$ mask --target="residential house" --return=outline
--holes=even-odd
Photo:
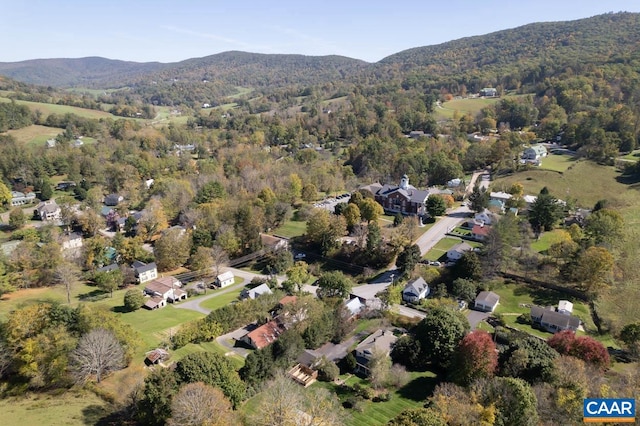
[[[383,208],[386,212],[395,213],[400,213],[406,215],[422,215],[426,214],[426,210],[425,203],[430,193],[430,190],[419,190],[409,184],[409,178],[404,174],[399,185],[387,185],[373,184],[361,188],[369,191],[373,194],[375,199]]]
[[[560,300],[558,304],[557,311],[558,312],[567,315],[571,315],[573,310],[573,303],[567,300]]]
[[[554,307],[545,308],[538,306],[532,306],[530,312],[532,323],[549,332],[554,333],[565,330],[569,330],[576,331],[580,325],[580,319],[570,314],[556,312]]]
[[[296,382],[306,387],[307,387],[316,381],[318,373],[316,369],[321,360],[321,358],[319,354],[313,350],[305,349],[297,359],[297,364],[287,372],[287,376]]]
[[[484,88],[480,90],[479,95],[479,96],[484,97],[495,97],[499,94],[498,93],[496,88]]]
[[[107,206],[116,206],[125,199],[121,195],[117,194],[113,193],[115,194],[109,194],[104,197],[104,204]]]
[[[48,139],[45,144],[46,148],[50,149],[51,148],[55,148],[57,142],[56,139]]]
[[[397,338],[391,330],[377,330],[362,341],[355,349],[356,365],[355,371],[369,376],[369,371],[368,364],[374,355],[378,353],[382,353],[388,356]]]
[[[497,218],[495,214],[487,209],[485,209],[485,210],[479,213],[475,214],[474,219],[475,222],[478,223],[485,225],[492,225],[496,222]]]
[[[527,209],[531,208],[532,204],[537,200],[537,196],[533,195],[524,195],[523,198],[524,203],[525,201],[526,207]]]
[[[447,251],[447,259],[454,262],[458,260],[463,256],[465,252],[473,250],[472,246],[465,242],[460,242],[462,243],[457,244]]]
[[[266,234],[261,233],[260,235],[263,247],[267,249],[272,251],[276,251],[288,249],[289,243],[287,239],[282,238]]]
[[[359,314],[365,307],[365,306],[358,297],[354,297],[344,302],[345,306],[349,311],[351,315],[352,318]]]
[[[417,139],[421,137],[424,137],[425,135],[424,131],[411,131],[408,136],[408,137],[413,139]]]
[[[187,297],[187,293],[181,289],[182,283],[173,276],[168,276],[166,277],[158,278],[145,285],[144,293],[152,297],[161,297],[166,302],[174,302],[186,299]]]
[[[60,207],[58,206],[56,202],[52,200],[48,200],[40,203],[37,205],[35,211],[40,220],[45,221],[51,221],[60,219],[61,211]]]
[[[72,146],[76,148],[78,148],[84,145],[84,142],[79,138],[72,142]]]
[[[144,283],[155,279],[158,277],[157,270],[157,266],[155,262],[146,264],[137,260],[133,262],[132,266],[134,270],[134,274],[139,283]]]
[[[36,193],[32,192],[25,193],[16,191],[11,191],[11,203],[10,201],[11,206],[18,206],[33,203],[36,198]]]
[[[240,298],[244,300],[245,299],[255,299],[260,296],[264,294],[272,294],[272,291],[266,283],[264,283],[252,289],[244,289],[241,291]]]
[[[58,190],[63,190],[65,191],[71,188],[73,188],[77,186],[75,182],[73,181],[60,181],[62,182],[58,182],[55,189]]]
[[[118,264],[114,263],[96,269],[95,272],[111,272],[120,269]]]
[[[479,241],[484,241],[489,233],[491,229],[491,226],[486,225],[485,227],[484,223],[479,223],[481,224],[475,224],[472,229],[471,232],[471,236],[474,240]]]
[[[461,186],[463,182],[462,183],[462,179],[458,178],[454,178],[456,179],[449,180],[447,183],[447,187],[454,188]]]
[[[499,303],[500,296],[492,291],[481,291],[475,299],[474,305],[474,309],[485,312],[493,312]]]
[[[83,239],[80,233],[73,232],[64,234],[61,238],[61,242],[62,250],[66,250],[80,248],[83,246]]]
[[[419,303],[419,301],[427,297],[430,293],[430,289],[428,285],[422,277],[409,281],[405,287],[402,292],[402,299],[407,302],[412,303]]]
[[[540,144],[536,144],[529,147],[525,149],[521,157],[522,160],[529,161],[537,161],[544,157],[546,157],[548,154],[547,150],[545,146]]]
[[[225,287],[234,283],[235,282],[235,278],[232,271],[227,271],[217,276],[216,281],[217,286],[221,288]]]
[[[285,331],[285,327],[278,321],[272,320],[258,327],[244,335],[240,340],[255,349],[262,349],[275,341],[281,333]]]

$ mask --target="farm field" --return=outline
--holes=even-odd
[[[15,100],[17,104],[26,105],[33,111],[39,110],[46,116],[53,114],[62,114],[71,113],[82,117],[98,119],[101,118],[111,118],[115,119],[123,117],[117,117],[107,112],[64,105],[50,104],[19,100]],[[10,102],[11,100],[4,97],[0,97],[0,102]]]
[[[6,133],[14,137],[19,144],[38,146],[44,146],[46,141],[49,139],[55,138],[60,133],[64,132],[64,129],[52,127],[48,127],[39,125],[32,125],[21,129],[9,130]]]

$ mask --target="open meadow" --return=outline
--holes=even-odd
[[[105,111],[101,111],[71,106],[27,101],[19,100],[14,101],[21,105],[25,105],[33,111],[40,111],[45,116],[52,114],[62,114],[71,113],[81,117],[97,119],[104,118],[110,118],[114,119],[121,118],[113,115]],[[0,102],[10,102],[10,98],[0,97]]]
[[[470,114],[475,117],[484,107],[492,105],[499,101],[501,98],[466,98],[462,99],[455,99],[442,103],[441,105],[434,108],[434,113],[438,119],[452,119],[456,110],[461,115]]]

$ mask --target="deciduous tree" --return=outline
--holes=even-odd
[[[164,232],[162,236],[155,242],[154,252],[158,269],[163,271],[175,269],[185,264],[189,257],[192,241],[189,233],[177,228],[173,228]]]
[[[548,344],[562,355],[568,355],[573,356],[593,365],[600,369],[604,370],[608,368],[610,361],[609,355],[607,350],[601,343],[589,336],[577,336],[572,330],[565,330],[557,333],[547,340]]]
[[[109,373],[125,367],[124,351],[120,343],[111,331],[105,329],[97,328],[82,336],[77,347],[70,356],[71,366],[77,381],[84,382],[95,376],[98,383],[100,383],[103,377]]]
[[[318,280],[318,296],[322,298],[329,298],[336,297],[343,298],[347,297],[353,285],[352,280],[340,271],[333,271],[322,274]]]
[[[9,215],[9,224],[12,229],[19,229],[23,227],[27,220],[27,219],[22,209],[18,207],[12,209]]]
[[[143,306],[145,299],[143,293],[138,289],[130,289],[125,293],[124,298],[124,305],[127,310],[131,312],[137,310]]]
[[[428,361],[437,367],[446,368],[448,365],[460,341],[466,334],[469,330],[470,326],[466,318],[460,313],[448,307],[438,306],[429,310],[424,318],[416,327],[415,336],[420,343],[422,356]]]
[[[102,291],[110,293],[110,297],[113,297],[113,291],[117,290],[123,283],[124,278],[122,273],[120,269],[116,269],[111,271],[102,271],[94,273],[94,281],[96,284]]]
[[[171,404],[171,417],[167,423],[170,426],[225,426],[233,424],[237,421],[232,411],[230,402],[219,389],[200,382],[184,384],[173,398]]]
[[[450,377],[457,383],[463,385],[468,385],[479,378],[492,378],[498,366],[498,358],[496,346],[489,334],[484,331],[479,330],[475,330],[464,337],[459,343],[454,355],[450,368]]]

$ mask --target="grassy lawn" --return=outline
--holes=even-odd
[[[25,396],[7,398],[0,400],[0,409],[2,413],[2,425],[7,426],[38,425],[76,425],[81,426],[98,424],[98,420],[112,411],[108,405],[93,393],[85,391],[78,392],[70,391],[59,395],[39,394],[32,394]]]
[[[499,98],[482,99],[480,98],[474,98],[470,99],[455,99],[442,104],[442,108],[436,107],[434,111],[438,119],[452,119],[456,110],[462,115],[469,113],[473,116],[477,115],[484,107],[492,105],[499,101]]]
[[[18,143],[23,144],[27,144],[37,146],[44,146],[47,140],[55,137],[64,131],[64,129],[37,125],[32,125],[19,129],[6,131],[7,133],[15,138]]]
[[[640,150],[636,150],[632,152],[623,156],[617,157],[620,159],[622,159],[630,161],[636,161],[640,160]]]
[[[542,233],[539,239],[531,243],[531,249],[536,252],[541,253],[545,252],[550,246],[560,241],[561,241],[561,230],[555,230],[551,231]]]
[[[306,221],[300,221],[288,220],[281,226],[275,229],[273,233],[275,235],[288,238],[291,238],[303,235],[306,231]]]
[[[35,102],[19,100],[15,100],[16,104],[26,105],[33,111],[39,110],[46,116],[53,114],[62,114],[71,113],[82,117],[99,119],[100,118],[107,118],[107,117],[116,119],[117,117],[107,112],[71,106]],[[0,97],[0,102],[10,102],[11,99]]]
[[[239,290],[237,291],[232,291],[212,298],[201,302],[200,306],[206,309],[212,310],[216,310],[220,308],[229,304],[234,301],[237,301],[239,296]]]
[[[548,170],[560,172],[564,172],[572,165],[577,163],[577,157],[572,155],[562,154],[557,155],[555,154],[550,154],[541,160],[540,169]]]
[[[457,244],[461,243],[463,240],[457,238],[449,237],[445,237],[440,240],[436,245],[423,256],[424,259],[432,261],[439,261],[446,260],[446,252]],[[473,247],[479,247],[483,245],[477,242],[471,241],[464,241]]]
[[[189,344],[172,352],[171,361],[177,361],[192,353],[201,352],[214,352],[223,355],[227,355],[227,349],[215,341],[211,342],[205,342],[198,344]],[[234,365],[235,369],[238,370],[244,365],[244,358],[236,354],[231,354],[226,356]]]

